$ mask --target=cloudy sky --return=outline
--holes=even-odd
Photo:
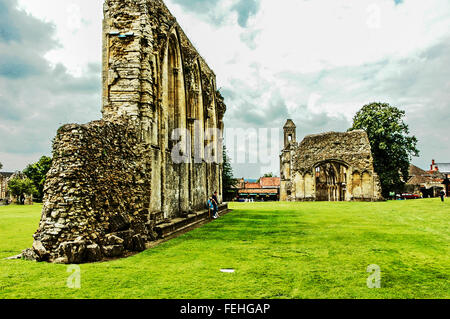
[[[442,162],[450,162],[450,142],[448,132],[450,120],[450,1],[444,0],[165,0],[168,6],[196,47],[217,75],[217,84],[226,99],[228,110],[225,120],[226,128],[279,129],[271,133],[272,144],[261,138],[260,143],[228,143],[232,157],[237,163],[239,153],[260,154],[256,160],[249,157],[244,164],[234,163],[235,175],[254,178],[265,172],[272,171],[278,174],[279,137],[275,134],[289,117],[296,121],[298,138],[325,131],[346,131],[351,125],[352,117],[363,105],[375,101],[386,102],[405,110],[412,134],[418,136],[421,155],[412,162],[426,169],[432,158]],[[0,161],[8,171],[23,169],[25,165],[51,152],[51,141],[58,127],[66,123],[84,123],[100,118],[101,96],[101,36],[102,0],[0,0]],[[261,129],[254,134],[266,135]]]

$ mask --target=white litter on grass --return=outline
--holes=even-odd
[[[221,269],[220,271],[223,273],[233,273],[236,271],[233,269]]]

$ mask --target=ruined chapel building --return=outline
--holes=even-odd
[[[11,178],[14,173],[6,172],[0,172],[0,205],[6,202],[9,198],[10,197],[8,187],[8,182]]]
[[[280,195],[280,201],[376,201],[382,199],[378,175],[374,172],[372,153],[367,134],[361,130],[342,133],[333,132],[306,136],[301,143],[296,143],[296,126],[292,120],[287,120],[284,129],[284,148],[280,157],[281,184]]]
[[[101,260],[105,257],[121,256],[128,251],[142,251],[146,242],[162,237],[167,229],[172,230],[204,217],[198,213],[205,209],[208,196],[217,190],[222,201],[222,141],[223,119],[226,108],[222,97],[216,88],[216,76],[193,46],[162,0],[105,0],[104,5],[103,38],[103,91],[102,120],[83,125],[71,124],[60,127],[53,144],[53,165],[47,176],[42,216],[32,249],[23,253],[39,260],[73,263]],[[172,156],[175,149],[177,156]]]

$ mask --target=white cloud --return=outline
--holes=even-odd
[[[232,79],[239,79],[248,83],[250,89],[256,89],[257,76],[263,76],[282,91],[287,104],[294,106],[295,102],[308,103],[310,91],[300,102],[297,95],[289,92],[306,89],[290,87],[288,83],[278,80],[278,74],[284,72],[303,74],[322,72],[345,66],[351,67],[374,63],[387,59],[398,60],[406,57],[415,58],[420,51],[435,44],[448,34],[450,29],[450,2],[443,0],[429,1],[411,0],[398,5],[392,0],[373,1],[369,0],[308,1],[288,0],[281,1],[261,0],[260,10],[257,15],[249,20],[248,29],[244,29],[238,26],[235,19],[229,19],[217,26],[211,25],[208,20],[202,20],[195,13],[187,12],[179,5],[167,2],[189,36],[217,73],[219,86],[229,86]],[[345,112],[348,118],[354,113],[355,107],[328,104],[327,113]],[[250,32],[257,32],[254,50],[241,40],[241,35]],[[255,74],[253,65],[260,65],[260,74]],[[331,77],[328,81],[330,88],[337,83]],[[353,89],[357,89],[361,84],[350,83]],[[383,74],[379,74],[378,80],[383,81]]]
[[[54,65],[61,63],[65,65],[69,73],[76,76],[81,76],[87,69],[89,63],[98,63],[101,61],[102,47],[102,22],[103,14],[102,10],[103,0],[64,0],[60,1],[50,0],[19,0],[19,8],[44,21],[52,23],[56,26],[56,31],[55,38],[60,43],[61,47],[48,52],[45,57]]]
[[[219,0],[208,3],[207,10],[197,12],[191,8],[203,8],[200,0],[195,0],[196,6],[190,6],[193,0],[166,0],[167,4],[193,43],[217,75],[218,83],[227,99],[228,111],[226,117],[226,127],[267,126],[281,127],[286,116],[296,119],[300,136],[325,130],[345,130],[354,114],[365,103],[381,100],[408,110],[408,119],[417,121],[421,114],[434,107],[437,113],[448,106],[448,95],[441,92],[449,91],[448,64],[444,63],[448,50],[437,52],[435,58],[424,54],[450,39],[450,2],[446,0],[409,0],[397,5],[394,0],[280,0],[259,0],[259,10],[246,21],[246,29],[238,25],[238,13],[234,8],[238,0]],[[61,63],[74,75],[81,76],[87,72],[89,63],[101,63],[101,38],[102,0],[19,0],[21,8],[41,19],[54,23],[56,27],[56,38],[62,46],[47,53],[45,57],[54,65]],[[434,119],[434,124],[411,122],[412,132],[426,142],[443,135],[442,131],[449,119],[441,116]],[[428,162],[433,150],[424,142],[422,164]],[[450,150],[445,146],[439,151],[445,156],[450,160]]]

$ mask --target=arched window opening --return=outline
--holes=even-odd
[[[319,164],[315,169],[316,177],[316,201],[345,201],[345,196],[347,188],[347,168],[344,164],[336,162],[331,161]]]
[[[194,65],[193,74],[190,103],[190,117],[194,122],[193,132],[191,132],[192,140],[192,151],[195,155],[196,163],[200,163],[204,158],[204,129],[205,125],[204,122],[203,101],[201,89],[201,79],[199,66],[197,61]]]
[[[176,40],[174,36],[172,36],[169,41],[168,52],[168,123],[169,142],[171,140],[172,132],[176,129],[180,127],[179,93],[179,83],[180,69],[179,69],[177,44]]]

